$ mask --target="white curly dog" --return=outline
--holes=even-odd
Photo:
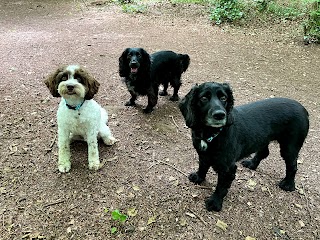
[[[98,92],[100,84],[82,68],[78,65],[70,65],[59,68],[44,81],[51,93],[55,97],[62,97],[57,113],[58,133],[58,144],[59,152],[58,167],[59,171],[64,173],[70,171],[71,167],[70,156],[71,158],[70,147],[71,140],[77,140],[82,139],[86,141],[88,145],[88,161],[90,170],[98,170],[100,166],[98,146],[98,138],[101,138],[106,145],[110,145],[114,144],[116,140],[113,136],[107,124],[108,120],[108,116],[106,110],[99,105],[96,101],[91,98]]]

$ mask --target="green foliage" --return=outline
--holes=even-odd
[[[117,209],[111,212],[112,219],[121,222],[119,223],[123,223],[127,220],[128,216],[124,214],[120,213],[121,212]]]
[[[238,0],[213,0],[214,8],[211,12],[210,15],[210,19],[216,23],[216,24],[220,24],[224,22],[233,22],[238,20],[244,17],[243,6]]]
[[[316,42],[320,43],[320,0],[317,0],[312,4],[312,8],[310,12],[307,20],[305,20],[304,25],[304,39],[305,43]]]
[[[143,13],[145,12],[147,8],[146,5],[142,4],[141,2],[137,0],[138,1],[132,0],[117,0],[120,4],[122,7],[123,12],[130,13]]]

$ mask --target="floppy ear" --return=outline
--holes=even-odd
[[[232,90],[229,84],[227,83],[223,83],[222,85],[224,89],[228,96],[227,99],[227,103],[226,110],[228,115],[227,119],[227,123],[228,125],[232,124],[234,119],[233,120],[233,115],[231,113],[232,110],[234,105],[234,99]]]
[[[93,97],[98,91],[100,84],[96,79],[88,74],[88,72],[82,69],[80,69],[78,73],[81,77],[87,89],[87,92],[85,96],[85,99],[88,100],[92,99]]]
[[[141,47],[142,60],[143,58],[141,67],[143,70],[143,72],[149,73],[151,64],[150,56],[147,52],[147,51],[142,48]]]
[[[130,74],[130,70],[129,65],[127,59],[127,55],[129,51],[129,48],[126,48],[123,52],[121,56],[119,58],[119,73],[120,77],[125,77],[129,75]]]
[[[44,81],[44,82],[50,91],[53,97],[61,97],[59,93],[58,92],[58,85],[59,83],[57,77],[59,73],[63,72],[63,71],[65,67],[60,67],[53,73],[48,76]]]
[[[186,124],[189,128],[191,128],[195,126],[197,121],[196,120],[196,114],[195,110],[196,104],[196,97],[198,93],[198,89],[199,89],[198,85],[195,85],[189,92],[180,102],[179,104],[179,108],[185,120]]]

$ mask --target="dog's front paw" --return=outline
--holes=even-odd
[[[125,105],[126,106],[135,106],[135,102],[130,100],[126,102]]]
[[[279,186],[282,190],[287,191],[294,191],[295,189],[295,184],[294,180],[287,180],[285,177],[284,179],[280,181]]]
[[[168,95],[167,91],[160,91],[159,94],[160,96],[164,96]]]
[[[58,164],[58,168],[59,172],[64,173],[66,173],[70,171],[71,167],[71,163],[68,159],[67,161],[59,161]]]
[[[88,166],[90,170],[99,170],[100,166],[100,161],[99,160],[97,161],[89,161],[89,165]]]
[[[104,143],[109,146],[113,145],[117,140],[112,136],[108,137],[108,138],[104,140]]]
[[[218,197],[214,195],[215,196],[212,196],[205,201],[206,209],[209,211],[214,211],[219,212],[222,208],[223,199],[219,198]]]
[[[144,110],[143,108],[143,112],[147,114],[152,112],[154,110],[152,109],[154,108],[150,107],[147,106]]]
[[[254,164],[252,160],[243,160],[241,163],[243,166],[252,170],[256,170],[257,166],[257,165]]]
[[[196,184],[199,184],[201,183],[206,179],[204,178],[199,177],[198,173],[196,172],[194,172],[190,174],[188,178],[190,181]]]
[[[178,101],[179,99],[178,95],[174,95],[170,97],[169,100],[174,101]]]

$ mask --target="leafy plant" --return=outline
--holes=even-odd
[[[210,18],[213,21],[217,24],[220,24],[224,22],[233,22],[240,19],[244,17],[243,7],[241,3],[237,0],[214,0],[213,3],[216,7],[211,11]]]
[[[117,224],[125,224],[123,223],[127,220],[128,216],[124,214],[123,214],[117,209],[113,211],[112,210],[111,215],[112,219],[116,221]],[[111,233],[114,234],[118,232],[118,228],[116,226],[112,226],[114,227],[111,227]],[[109,210],[107,209],[105,209],[104,212],[109,212]]]
[[[312,9],[309,14],[308,18],[304,23],[304,42],[307,44],[311,42],[320,42],[320,0],[316,0],[312,5]]]

